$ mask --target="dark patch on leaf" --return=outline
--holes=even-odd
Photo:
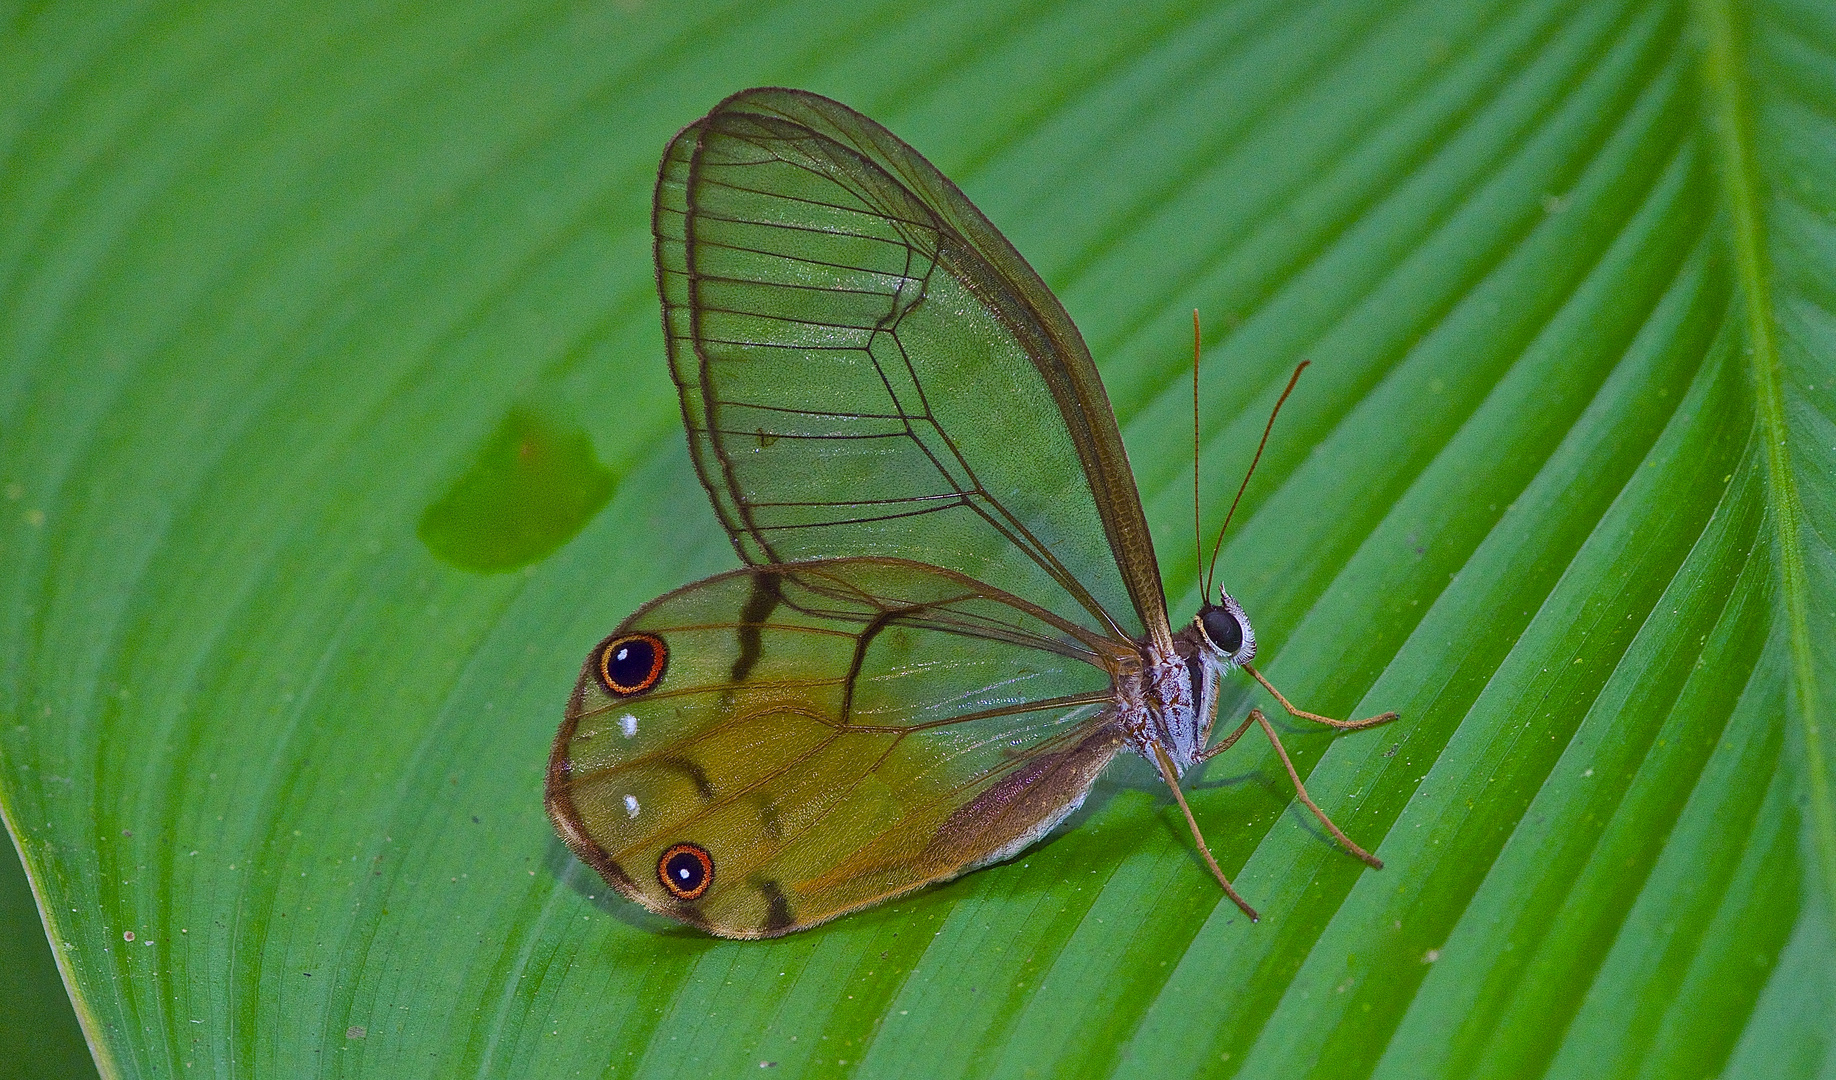
[[[416,534],[434,556],[460,569],[488,573],[510,571],[541,559],[575,536],[610,498],[616,487],[616,475],[597,460],[587,431],[537,409],[516,406],[505,416],[470,466],[437,501],[425,508]]]

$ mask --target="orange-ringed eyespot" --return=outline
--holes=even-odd
[[[630,633],[611,637],[597,649],[595,667],[603,687],[614,696],[629,697],[652,689],[662,678],[667,664],[668,650],[662,638],[650,633]]]
[[[703,895],[711,885],[714,874],[713,860],[705,849],[693,843],[678,843],[664,851],[657,864],[658,879],[667,891],[677,899],[687,901],[696,899]]]

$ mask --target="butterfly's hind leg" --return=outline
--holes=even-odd
[[[1194,816],[1181,790],[1174,765],[1158,742],[1149,744],[1157,760],[1158,769],[1170,788],[1188,823],[1200,853],[1228,896],[1252,922],[1259,922],[1259,915],[1235,889],[1211,853]]]

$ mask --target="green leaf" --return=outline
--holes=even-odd
[[[0,802],[103,1075],[729,1076],[774,1062],[783,1075],[1806,1076],[1836,1068],[1836,734],[1836,151],[1836,14],[1818,0],[1482,3],[1382,0],[1200,5],[1148,4],[579,6],[79,5],[8,8],[0,35]],[[1255,618],[1268,675],[1298,704],[1333,715],[1401,710],[1393,727],[1341,737],[1284,729],[1311,794],[1388,866],[1371,872],[1324,839],[1266,747],[1245,740],[1189,788],[1220,862],[1265,917],[1252,926],[1218,892],[1145,763],[1118,762],[1070,826],[1014,861],[781,941],[721,942],[617,901],[556,841],[540,807],[545,752],[586,650],[643,601],[736,561],[690,469],[657,322],[647,201],[669,135],[736,88],[775,82],[829,93],[884,122],[956,179],[1064,300],[1104,371],[1180,618],[1193,607],[1188,311],[1205,316],[1203,512],[1214,529],[1293,363],[1312,359],[1231,529],[1220,576]],[[539,443],[557,454],[526,470],[512,451]],[[1245,684],[1224,702],[1233,714],[1263,698]]]

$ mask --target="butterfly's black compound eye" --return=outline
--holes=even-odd
[[[713,861],[707,850],[693,843],[678,843],[665,850],[659,859],[657,869],[659,881],[670,894],[678,900],[691,901],[703,895],[711,885],[714,874]]]
[[[1243,644],[1244,634],[1241,622],[1231,611],[1223,607],[1208,606],[1201,611],[1199,618],[1203,631],[1217,649],[1228,655],[1235,655]]]
[[[595,665],[603,687],[614,696],[629,697],[652,689],[662,678],[667,663],[668,649],[662,638],[649,633],[633,633],[615,636],[602,644],[597,653]]]

